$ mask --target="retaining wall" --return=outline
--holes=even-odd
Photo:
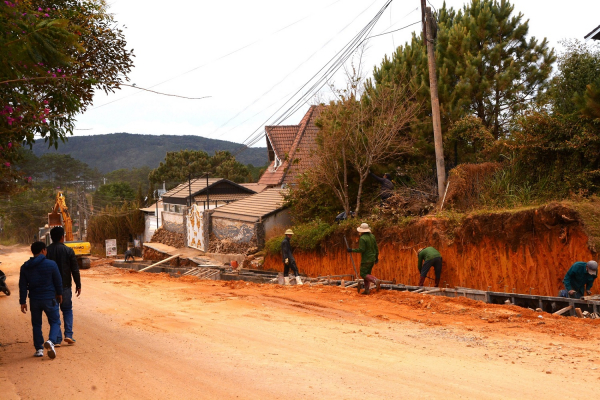
[[[551,296],[556,296],[563,287],[562,280],[566,272],[574,262],[597,259],[597,255],[589,248],[587,235],[577,212],[558,203],[541,208],[512,213],[504,213],[472,216],[465,219],[459,227],[452,227],[450,221],[432,218],[423,218],[409,226],[374,233],[378,239],[380,254],[379,261],[372,273],[380,279],[397,281],[404,284],[417,285],[419,277],[416,252],[419,247],[434,246],[439,250],[443,257],[442,285],[459,286],[482,290],[503,291]],[[294,254],[299,270],[311,277],[353,273],[350,256],[346,251],[342,235],[337,235],[327,240],[318,250],[312,251],[295,250]],[[282,270],[283,266],[280,255],[268,255],[262,268]],[[358,233],[354,232],[348,239],[353,247],[358,247]],[[354,253],[355,262],[358,270],[361,255]],[[600,280],[591,291],[595,294],[599,293]],[[433,280],[427,280],[426,285],[432,285]],[[434,278],[432,269],[428,277]]]

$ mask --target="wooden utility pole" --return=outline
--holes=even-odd
[[[434,46],[434,37],[435,27],[430,7],[426,7],[426,0],[421,0],[422,15],[423,21],[424,38],[427,48],[429,72],[431,101],[434,136],[434,143],[436,159],[436,163],[438,186],[438,200],[443,199],[446,180],[441,124],[438,90]]]

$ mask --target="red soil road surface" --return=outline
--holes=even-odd
[[[510,306],[494,306],[465,299],[451,299],[423,295],[384,291],[365,297],[352,290],[319,286],[287,287],[239,282],[201,281],[194,278],[170,278],[164,274],[132,273],[95,262],[91,269],[83,272],[83,296],[74,300],[76,345],[58,347],[56,360],[34,358],[29,315],[20,314],[17,289],[19,267],[29,256],[25,247],[0,247],[0,259],[14,295],[7,297],[0,293],[0,399],[111,399],[115,398],[166,399],[301,399],[312,398],[337,399],[452,398],[479,399],[534,399],[597,398],[600,385],[600,356],[597,345],[600,321],[555,317]]]

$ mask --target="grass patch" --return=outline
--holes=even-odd
[[[580,215],[584,225],[584,229],[588,235],[590,247],[593,252],[600,248],[600,197],[592,196],[586,201],[581,201],[577,202],[569,201],[563,202],[573,207]]]

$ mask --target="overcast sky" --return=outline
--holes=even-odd
[[[201,101],[161,96],[126,87],[112,95],[97,94],[92,107],[78,118],[75,135],[116,133],[195,135],[240,142],[262,127],[282,104],[320,69],[374,17],[387,0],[314,0],[292,1],[270,0],[232,0],[228,1],[184,0],[168,2],[153,0],[114,0],[109,10],[124,29],[128,43],[135,53],[135,67],[130,75],[131,83],[158,91],[190,97],[212,96]],[[530,35],[540,38],[547,37],[552,46],[558,49],[560,40],[566,38],[581,38],[600,24],[600,0],[594,0],[512,0],[516,10],[530,20]],[[363,60],[365,72],[370,75],[386,54],[391,55],[397,46],[409,40],[413,31],[422,29],[418,24],[407,29],[370,39]],[[395,0],[382,16],[370,35],[375,35],[420,21],[420,0]],[[306,110],[307,104],[284,123],[297,124]],[[447,4],[456,8],[463,7],[464,0],[448,0]],[[337,85],[344,84],[342,73],[334,78]],[[442,5],[442,1],[432,0],[431,4],[436,8]],[[263,139],[257,145],[266,146]]]

